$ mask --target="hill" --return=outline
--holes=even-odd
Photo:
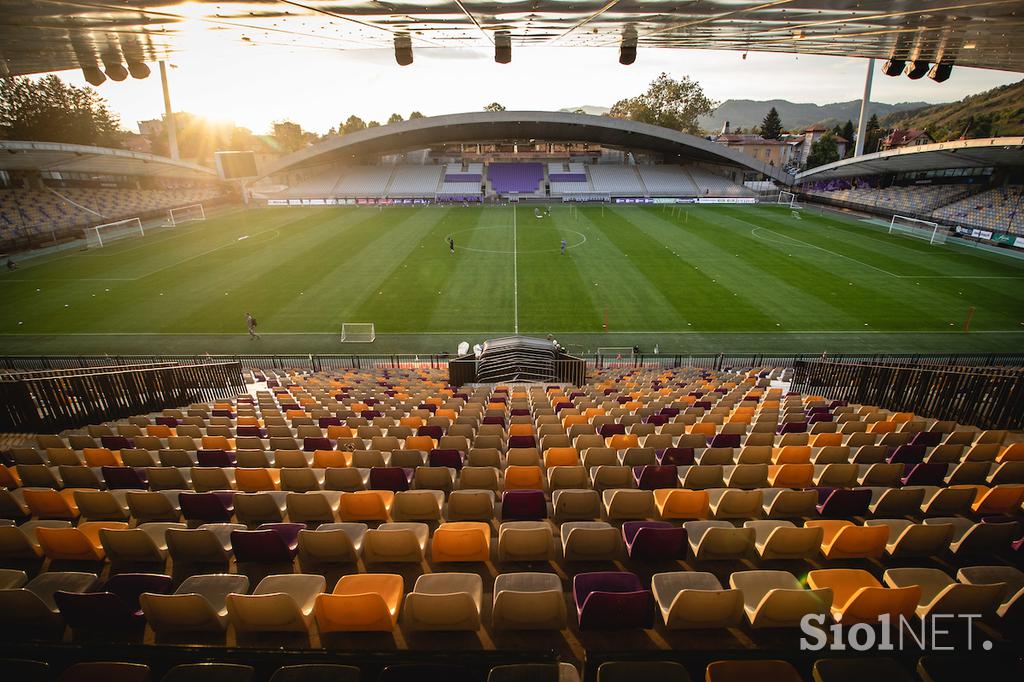
[[[879,120],[883,128],[911,128],[928,130],[937,141],[956,139],[962,135],[972,117],[974,122],[967,136],[968,138],[1024,135],[1024,80],[1017,83],[999,87],[967,97],[957,102],[927,106],[912,111],[894,112]]]
[[[837,124],[841,125],[848,120],[856,122],[859,116],[860,100],[819,105],[811,103],[796,103],[780,99],[764,101],[741,99],[729,99],[720,104],[711,115],[700,120],[701,127],[708,132],[719,132],[725,121],[729,121],[733,129],[740,127],[746,130],[760,125],[766,113],[774,106],[779,113],[785,130],[803,129],[818,123],[831,127]],[[872,102],[869,106],[869,114],[877,114],[879,119],[900,112],[928,107],[928,102],[907,102],[895,104]]]

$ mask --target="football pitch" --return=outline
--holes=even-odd
[[[553,335],[573,352],[634,345],[664,353],[1016,352],[1024,348],[1024,261],[951,243],[937,247],[849,216],[807,208],[797,220],[786,207],[768,205],[608,206],[553,206],[539,219],[532,205],[472,207],[284,207],[238,210],[89,250],[68,251],[22,261],[17,271],[0,273],[0,354],[183,353],[382,353],[455,351],[456,343],[512,334]],[[338,342],[343,322],[374,322],[377,338],[371,345]],[[244,313],[255,315],[261,340],[249,340]],[[453,237],[456,251],[450,254],[446,237]],[[971,313],[970,333],[962,330]]]

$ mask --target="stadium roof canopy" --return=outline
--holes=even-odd
[[[404,121],[330,138],[281,159],[266,175],[321,165],[355,163],[368,156],[422,148],[447,143],[505,140],[582,141],[629,149],[655,151],[664,154],[666,161],[699,161],[743,167],[761,173],[786,184],[792,184],[793,177],[784,171],[724,145],[666,128],[624,119],[563,112],[523,111],[503,111],[454,114]]]
[[[0,140],[0,170],[56,171],[90,173],[100,175],[132,175],[170,177],[203,180],[216,180],[217,176],[214,170],[195,164],[150,154],[118,149],[60,143]]]
[[[1024,166],[1024,137],[1003,137],[945,142],[890,150],[847,159],[821,166],[799,173],[796,177],[796,182],[826,180],[834,178],[953,168],[1013,166]]]
[[[242,0],[235,2],[202,2],[177,0],[4,0],[0,21],[0,75],[14,75],[98,66],[109,63],[153,61],[215,41],[250,45],[265,49],[333,50],[391,48],[396,34],[409,33],[414,49],[463,47],[492,50],[496,31],[509,30],[512,46],[543,45],[578,47],[615,46],[635,35],[640,48],[700,48],[922,60],[1024,72],[1024,13],[1018,0],[726,0],[625,2],[621,0],[395,0],[384,3],[373,0]]]

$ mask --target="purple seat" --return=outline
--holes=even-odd
[[[369,480],[369,488],[373,490],[389,490],[393,492],[397,492],[409,490],[414,471],[413,469],[407,469],[399,467],[372,467],[370,471]]]
[[[487,424],[492,425],[496,424],[504,427],[505,423],[505,420],[503,416],[493,415],[483,417],[482,424]]]
[[[231,491],[214,491],[205,493],[185,492],[179,493],[179,502],[183,517],[187,521],[205,523],[226,523],[230,522],[234,512],[233,500],[235,493]]]
[[[175,428],[179,423],[178,419],[174,417],[164,416],[160,416],[155,418],[154,423],[160,425],[167,426],[171,428]]]
[[[673,408],[665,407],[660,410],[660,414],[666,416],[671,417],[675,417],[680,414],[680,410],[677,408]]]
[[[678,487],[679,483],[678,476],[678,470],[675,465],[642,465],[633,467],[633,475],[637,488],[645,490],[652,490]]]
[[[942,439],[942,434],[937,432],[920,432],[915,434],[914,435],[909,444],[915,446],[934,447],[940,444]]]
[[[710,401],[701,401],[699,400],[693,404],[693,407],[698,408],[705,409],[705,410],[713,408],[713,403]]]
[[[717,434],[714,436],[708,438],[708,447],[725,448],[736,448],[740,447],[740,434]]]
[[[136,469],[132,467],[102,466],[101,472],[108,489],[112,490],[123,489],[139,489],[144,490],[148,488],[148,479],[143,468]]]
[[[271,523],[261,525],[255,530],[235,530],[231,532],[231,542],[235,557],[240,562],[285,563],[290,563],[298,552],[298,532],[306,528],[304,523]]]
[[[144,592],[168,594],[172,591],[172,580],[169,576],[157,574],[125,573],[111,577],[99,590],[81,593],[60,591],[53,594],[54,601],[69,627],[86,631],[124,631],[141,630],[146,622],[139,603],[139,596]]]
[[[236,427],[236,436],[247,437],[253,437],[262,438],[266,437],[266,431],[257,426],[251,425],[243,425]]]
[[[806,433],[808,425],[806,421],[801,422],[788,422],[780,425],[777,432],[781,435],[789,433]]]
[[[902,485],[907,486],[941,486],[945,485],[945,478],[948,468],[946,463],[935,462],[927,463],[922,462],[915,464],[909,464],[905,465],[906,475],[901,478]]]
[[[833,418],[831,414],[824,413],[815,413],[808,416],[808,424],[811,425],[818,423],[825,423],[832,422]]]
[[[926,447],[922,445],[900,445],[891,451],[887,460],[891,464],[917,464],[922,462],[926,454]]]
[[[573,403],[569,401],[562,401],[555,403],[553,408],[556,414],[563,410],[573,409],[575,407]]]
[[[682,559],[686,558],[687,542],[687,533],[685,528],[674,526],[670,523],[662,521],[628,521],[623,524],[622,531],[628,555],[631,559],[654,560],[669,560]]]
[[[694,465],[695,461],[694,448],[685,448],[671,447],[658,452],[657,457],[660,464],[664,465],[681,466]]]
[[[133,448],[134,444],[132,439],[122,436],[102,436],[101,441],[102,447],[113,450],[128,449]]]
[[[221,417],[234,418],[234,414],[231,410],[227,409],[215,409],[211,411],[211,416],[217,417]]]
[[[599,430],[599,434],[604,438],[608,438],[614,435],[626,435],[626,426],[623,424],[611,423],[613,424],[602,424]]]
[[[512,490],[503,493],[501,513],[503,521],[516,520],[543,520],[548,516],[545,496],[543,490]]]
[[[532,414],[528,408],[515,408],[510,411],[510,416],[529,416]]]
[[[577,574],[573,581],[573,592],[580,630],[601,629],[652,628],[655,608],[652,592],[644,588],[637,575],[627,572],[591,572]]]
[[[670,422],[671,417],[667,415],[659,414],[649,415],[646,419],[646,423],[653,424],[657,426],[661,426]]]
[[[285,412],[289,410],[300,410],[304,409],[298,404],[293,402],[280,402],[279,407],[280,411]]]
[[[530,436],[524,435],[518,435],[516,436],[510,436],[507,444],[508,448],[533,448],[537,447],[537,443],[535,437],[531,435]]]
[[[419,426],[416,432],[416,436],[428,436],[432,438],[436,441],[439,441],[444,435],[444,429],[439,426]]]
[[[197,464],[201,467],[231,467],[235,466],[236,460],[234,452],[222,450],[199,450],[197,453]]]
[[[432,403],[430,404],[423,403],[423,404],[418,405],[417,409],[423,409],[428,410],[432,414],[436,413],[437,405]]]
[[[377,410],[373,409],[361,411],[360,416],[364,419],[366,419],[371,421],[376,418],[383,416],[383,413]]]
[[[830,409],[825,406],[816,406],[818,407],[813,407],[806,411],[806,414],[809,416],[815,414],[830,414]]]
[[[449,467],[457,470],[461,470],[463,463],[462,455],[458,450],[452,449],[433,449],[428,454],[428,465],[432,467]]]
[[[338,417],[322,417],[318,419],[318,428],[325,429],[331,426],[340,426],[344,425],[344,421]]]
[[[303,440],[303,451],[308,452],[314,452],[318,450],[334,450],[336,443],[325,437],[305,437]]]
[[[866,515],[871,498],[871,491],[866,488],[851,489],[833,488],[818,488],[820,502],[817,506],[817,510],[820,516],[832,518],[845,518]]]

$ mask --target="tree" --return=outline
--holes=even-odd
[[[409,120],[413,120],[425,118],[425,117],[421,112],[417,111],[413,111],[409,116]]]
[[[106,103],[92,87],[78,87],[66,84],[53,74],[39,79],[24,78],[0,78],[0,136],[10,139],[57,142],[110,147],[122,146],[123,137],[118,116],[109,110]]]
[[[848,120],[843,126],[840,135],[847,141],[846,150],[846,157],[852,156],[854,149],[854,142],[855,134],[854,126],[851,120]]]
[[[380,127],[381,125],[378,121],[372,120],[366,124],[366,128],[373,128]]]
[[[286,120],[273,122],[273,136],[276,141],[277,147],[281,152],[288,153],[296,151],[305,146],[303,135],[301,128],[298,124]]]
[[[783,130],[781,119],[775,107],[772,107],[763,120],[760,130],[761,137],[770,140],[776,140],[781,137]]]
[[[835,134],[828,132],[813,143],[806,164],[805,169],[813,168],[840,160]]]
[[[345,122],[340,125],[339,130],[339,135],[344,135],[365,129],[367,126],[363,120],[357,116],[351,115]]]
[[[876,114],[873,114],[869,120],[866,127],[864,145],[863,147],[864,153],[873,153],[879,151],[881,140],[883,136],[881,128]]]
[[[397,113],[394,113],[388,118],[387,123],[390,124],[398,122],[402,122],[404,120],[401,114]]]
[[[504,106],[497,102],[492,102],[484,107],[483,111],[492,112],[499,112],[507,110]]]
[[[646,92],[636,97],[619,100],[611,109],[610,116],[647,123],[696,135],[700,133],[698,121],[700,117],[710,114],[717,104],[706,97],[699,83],[685,76],[678,80],[673,79],[666,73],[661,73],[650,85]]]

